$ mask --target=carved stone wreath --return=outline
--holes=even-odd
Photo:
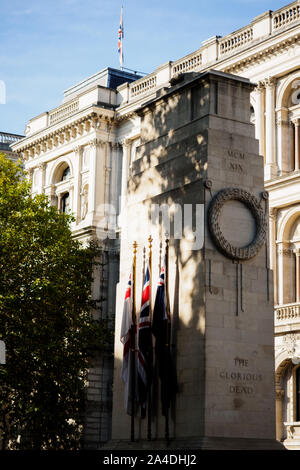
[[[257,198],[247,191],[239,188],[226,188],[217,193],[211,201],[208,212],[208,227],[213,240],[217,248],[226,256],[234,260],[248,260],[256,256],[258,252],[264,243],[266,238],[266,234],[267,226],[264,212]],[[256,233],[251,243],[244,247],[235,247],[224,237],[219,224],[220,217],[223,206],[226,202],[232,200],[237,200],[243,203],[250,211],[255,219],[256,227]]]

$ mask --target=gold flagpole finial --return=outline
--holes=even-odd
[[[132,314],[134,323],[135,323],[136,317],[135,319],[136,309],[135,303],[136,301],[136,260],[137,246],[138,246],[136,241],[134,241],[133,246],[133,271],[132,288],[133,308]]]

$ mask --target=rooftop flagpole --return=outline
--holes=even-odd
[[[123,70],[123,62],[124,58],[123,51],[123,40],[124,36],[123,17],[123,7],[122,5],[121,10],[120,23],[118,33],[118,49],[120,65],[121,70]]]

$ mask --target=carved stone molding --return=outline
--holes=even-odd
[[[283,400],[284,396],[284,390],[282,389],[276,389],[276,400],[281,401]]]
[[[299,40],[299,33],[296,33],[293,37],[288,40],[284,39],[273,46],[267,47],[263,50],[259,52],[255,52],[249,55],[241,60],[237,60],[236,62],[225,68],[224,72],[239,74],[241,71],[253,66],[254,63],[257,64],[264,62],[275,56],[288,50],[291,51],[294,49],[294,44],[297,44]]]
[[[278,116],[279,117],[276,117],[275,123],[277,127],[286,126],[288,126],[288,121],[284,119],[283,118]]]
[[[276,220],[278,211],[278,208],[272,207],[269,210],[269,216],[272,220]]]
[[[119,142],[113,142],[112,144],[111,142],[111,147],[113,150],[117,150],[123,147],[122,146]]]
[[[254,90],[254,91],[262,93],[265,89],[265,86],[263,82],[261,81],[260,80],[257,84],[257,85]]]
[[[38,167],[40,170],[45,171],[46,167],[47,167],[47,163],[45,162],[43,162],[39,164]]]
[[[277,80],[273,77],[270,77],[266,78],[263,82],[266,88],[272,88],[270,89],[274,88],[276,81]]]
[[[226,256],[234,260],[248,260],[256,256],[265,241],[266,237],[267,225],[264,212],[257,198],[246,190],[238,188],[228,188],[220,191],[211,201],[208,213],[208,226],[213,240],[217,248]],[[236,200],[242,202],[249,209],[253,216],[256,224],[256,233],[254,238],[250,244],[241,248],[235,247],[224,237],[220,228],[219,220],[223,206],[226,202],[231,200]]]
[[[300,334],[294,333],[289,333],[291,334],[286,334],[283,338],[283,340],[284,348],[289,356],[294,355],[296,351],[298,348],[297,347],[300,340]]]
[[[100,139],[96,138],[92,139],[86,143],[91,147],[96,147],[101,145],[101,146],[106,144],[106,142]]]
[[[293,251],[288,242],[286,242],[279,244],[277,247],[277,251],[278,255],[282,255],[288,257],[292,256],[293,255]]]
[[[81,149],[81,146],[77,145],[72,148],[74,149],[72,149],[75,154],[79,154]]]

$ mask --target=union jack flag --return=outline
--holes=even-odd
[[[123,17],[123,6],[121,9],[120,24],[118,32],[118,49],[120,64],[121,70],[123,66],[124,55],[123,57],[123,40],[124,36]]]
[[[158,366],[158,370],[161,384],[161,392],[162,414],[166,417],[172,399],[177,392],[177,382],[176,373],[172,357],[171,356],[170,342],[171,336],[171,320],[169,307],[167,298],[166,285],[166,271],[165,267],[166,263],[165,262],[161,269],[157,289],[153,313],[152,331],[155,338],[155,359]]]
[[[123,361],[121,374],[125,387],[125,399],[124,401],[125,409],[129,415],[132,414],[132,402],[134,399],[133,395],[134,391],[132,390],[133,380],[135,381],[135,376],[133,379],[133,374],[135,374],[135,368],[131,358],[131,352],[136,350],[135,343],[136,345],[136,326],[134,325],[132,313],[133,309],[133,299],[132,278],[132,274],[130,274],[126,290],[123,311],[120,339],[124,346],[123,349]],[[134,356],[134,362],[136,359]]]
[[[141,408],[141,416],[143,419],[146,415],[147,395],[151,384],[152,376],[152,364],[153,360],[152,357],[153,353],[152,348],[152,340],[150,302],[151,293],[150,276],[150,271],[148,263],[147,265],[144,280],[140,316],[139,320],[138,359],[137,369],[138,373],[138,397]]]

